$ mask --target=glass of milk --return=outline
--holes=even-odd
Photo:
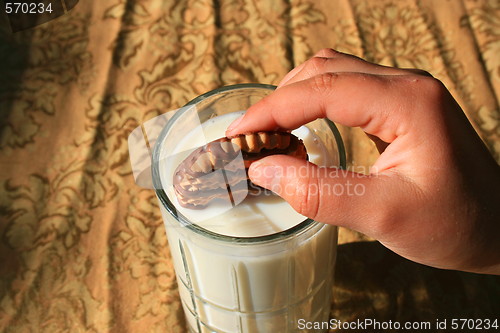
[[[248,333],[297,332],[304,322],[324,322],[329,320],[333,271],[336,256],[337,228],[311,220],[297,213],[280,197],[268,193],[257,196],[248,197],[234,207],[229,203],[214,204],[204,209],[197,210],[181,207],[177,201],[172,185],[173,173],[180,162],[193,150],[213,140],[225,136],[226,127],[250,106],[273,91],[274,86],[255,84],[240,84],[217,89],[200,96],[175,113],[162,129],[153,150],[152,179],[160,204],[175,268],[182,303],[190,332],[244,332]],[[327,120],[319,119],[291,132],[303,140],[308,152],[310,161],[321,166],[345,167],[345,153],[340,136],[334,124]]]

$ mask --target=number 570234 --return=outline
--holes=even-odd
[[[47,12],[51,14],[53,10],[50,2],[47,4],[41,2],[37,3],[30,2],[32,3],[20,2],[5,2],[5,12],[8,14],[42,14]]]

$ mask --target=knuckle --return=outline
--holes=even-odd
[[[315,56],[318,57],[334,57],[338,55],[340,53],[331,48],[324,48],[317,52]]]
[[[335,82],[335,80],[338,76],[338,74],[334,73],[323,73],[313,77],[311,81],[311,88],[316,92],[322,94],[328,93],[332,88]]]
[[[441,100],[445,94],[446,94],[447,90],[443,83],[439,80],[432,77],[422,77],[419,81],[419,88],[422,89],[425,94],[435,101],[437,100]]]
[[[320,201],[319,184],[317,180],[313,179],[305,179],[299,187],[298,186],[297,192],[295,197],[298,199],[297,210],[299,213],[312,219],[315,219],[318,214],[320,205]]]
[[[328,58],[320,57],[313,57],[307,61],[306,68],[307,71],[312,75],[316,75],[321,73],[325,71],[326,65],[329,59]]]
[[[412,75],[403,76],[401,77],[402,81],[401,81],[406,87],[406,93],[416,96],[420,96],[420,101],[425,102],[431,103],[431,105],[435,105],[436,102],[443,101],[445,97],[448,93],[448,91],[442,82],[434,77],[428,76],[417,75],[411,74]]]

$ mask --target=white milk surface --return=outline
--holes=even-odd
[[[171,252],[175,267],[180,295],[190,332],[244,333],[301,332],[297,327],[298,320],[315,321],[328,321],[331,298],[331,286],[336,250],[336,227],[318,224],[311,228],[283,240],[246,244],[230,241],[222,241],[207,235],[202,235],[182,225],[160,204],[165,223]],[[282,199],[275,195],[248,198],[235,207],[219,206],[201,210],[186,209],[179,205],[171,185],[173,173],[178,164],[194,149],[224,135],[227,126],[242,113],[232,113],[212,119],[204,124],[202,130],[198,129],[178,136],[178,143],[170,141],[169,147],[175,146],[174,156],[165,153],[160,164],[161,180],[170,199],[182,214],[205,229],[224,235],[244,237],[268,235],[291,228],[306,219],[297,213]],[[308,128],[303,127],[293,132],[304,140],[311,161],[321,165],[330,161],[323,145]]]
[[[212,204],[207,208],[200,210],[185,208],[179,205],[172,186],[167,186],[166,191],[169,198],[175,205],[179,211],[191,221],[206,229],[223,235],[241,237],[251,237],[267,235],[286,230],[307,219],[295,211],[286,201],[275,195],[262,195],[255,197],[249,196],[242,202],[234,207],[230,207],[226,204]],[[202,125],[202,131],[198,128],[180,137],[179,141],[172,153],[172,158],[165,159],[166,163],[161,167],[162,184],[170,184],[176,167],[193,149],[225,136],[225,131],[231,122],[243,114],[242,112],[236,112],[210,119]],[[309,157],[309,161],[319,165],[325,164],[328,155],[324,147],[311,130],[303,126],[291,133],[302,139],[306,147]]]

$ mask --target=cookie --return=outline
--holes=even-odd
[[[198,209],[204,208],[211,202],[217,200],[229,200],[233,202],[235,197],[260,192],[259,189],[263,190],[249,181],[247,170],[252,163],[266,156],[281,154],[307,159],[306,149],[302,141],[291,133],[273,131],[275,132],[260,132],[235,136],[230,138],[226,137],[213,141],[195,150],[183,161],[179,165],[174,173],[173,182],[176,195],[180,204],[184,207]]]

